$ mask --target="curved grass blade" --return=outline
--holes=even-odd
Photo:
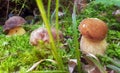
[[[94,56],[90,54],[91,55],[87,55],[87,58],[92,61],[95,65],[96,67],[97,65],[97,67],[100,71],[102,73],[107,73],[107,72],[104,68],[100,63],[97,57]]]
[[[113,65],[107,65],[107,67],[114,70],[118,72],[120,72],[120,68]]]
[[[57,70],[49,71],[50,70],[46,71],[32,71],[32,73],[67,73],[69,72]]]
[[[33,65],[30,69],[27,70],[27,72],[29,72],[36,68],[39,64],[45,61],[48,61],[54,63],[55,64],[57,63],[53,60],[49,59],[43,59],[39,61],[34,64]]]
[[[113,58],[107,57],[115,66],[120,67],[120,60],[116,59],[116,60],[111,59]]]

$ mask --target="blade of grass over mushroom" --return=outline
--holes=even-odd
[[[48,15],[47,13],[48,17],[49,22],[50,20],[50,12],[51,0],[48,0],[48,11],[47,9]]]
[[[82,69],[81,71],[81,68],[80,56],[81,56],[79,49],[78,38],[77,36],[78,32],[77,34],[77,29],[76,16],[76,1],[74,4],[72,16],[73,29],[74,35],[73,36],[74,40],[73,38],[75,46],[75,48],[76,55],[78,66],[78,72],[81,73]]]
[[[46,27],[49,35],[50,37],[51,50],[55,59],[56,60],[58,64],[58,68],[61,70],[64,70],[64,67],[63,62],[61,57],[58,53],[54,42],[53,39],[52,34],[50,30],[50,25],[48,20],[46,16],[46,13],[43,6],[42,0],[36,0],[38,7],[41,13],[41,15],[45,24]]]

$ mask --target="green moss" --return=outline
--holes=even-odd
[[[27,32],[27,33],[23,35],[20,35],[8,36],[2,33],[0,36],[0,71],[3,72],[14,72],[19,71],[19,72],[23,71],[27,71],[33,64],[43,59],[48,59],[46,58],[53,59],[53,57],[51,53],[50,49],[46,49],[51,47],[48,46],[50,46],[48,43],[48,45],[40,44],[40,46],[42,45],[42,47],[33,47],[35,46],[30,45],[29,40],[30,36],[30,32],[35,29],[39,27],[37,26],[36,28],[36,25],[33,25],[31,29],[31,25],[28,29],[27,27],[25,28],[30,30],[28,31]],[[43,70],[47,69],[45,70],[55,69],[57,68],[56,65],[52,64],[48,62],[45,62],[41,63],[41,64],[37,66],[35,70]],[[61,51],[62,55],[64,55],[64,51],[63,54],[61,49]]]
[[[2,28],[0,25],[0,73],[2,73],[7,72],[5,73],[12,72],[20,72],[24,73],[26,71],[35,63],[43,59],[50,58],[48,59],[53,59],[53,56],[50,54],[48,54],[52,52],[48,51],[50,49],[45,49],[50,47],[47,46],[47,44],[45,48],[44,46],[40,49],[38,46],[39,50],[34,47],[30,45],[29,40],[30,35],[31,31],[32,31],[37,28],[41,26],[42,25],[24,25],[23,27],[25,28],[27,32],[25,35],[19,36],[12,36],[10,37],[5,35],[2,30]],[[108,26],[109,30],[107,37],[108,47],[106,51],[106,55],[112,58],[116,58],[120,59],[120,24],[115,18],[112,14],[113,11],[117,9],[117,7],[113,5],[108,5],[100,4],[92,2],[88,5],[88,6],[79,13],[77,17],[77,27],[81,21],[85,18],[92,17],[98,18],[106,22]],[[73,32],[72,25],[73,27],[70,11],[68,15],[67,13],[60,21],[60,28],[63,33],[65,37],[64,45],[63,43],[60,50],[60,54],[64,60],[65,66],[69,66],[67,64],[69,58],[75,58],[75,52],[74,45],[77,44],[73,42]],[[56,66],[57,65],[52,64],[49,62],[44,62],[35,68],[35,71],[42,70],[57,69]],[[104,58],[101,58],[102,65],[103,64],[108,64],[110,63],[108,59]],[[80,36],[80,34],[77,34],[77,36]],[[56,43],[55,45],[57,45]],[[67,71],[67,68],[66,69]]]
[[[98,18],[102,20],[107,23],[107,24],[110,30],[111,29],[120,31],[119,27],[120,28],[119,22],[118,22],[113,14],[113,12],[119,7],[117,7],[113,5],[105,5],[100,3],[92,2],[89,4],[88,5],[79,15],[78,18],[78,22],[79,22],[85,18]]]
[[[108,49],[107,47],[106,54],[110,57],[115,57],[120,59],[120,32],[118,31],[113,30],[109,30],[108,37],[107,36],[108,45]]]

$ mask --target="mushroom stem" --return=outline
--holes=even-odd
[[[9,31],[7,35],[22,35],[27,32],[23,29],[25,28],[20,27],[16,27],[10,30]]]
[[[98,55],[103,55],[106,49],[107,45],[107,43],[105,39],[104,39],[100,41],[94,41],[87,38],[83,36],[81,38],[80,45],[81,51],[85,54],[86,54],[90,53],[95,55],[100,54]]]

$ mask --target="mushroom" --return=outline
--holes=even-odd
[[[49,38],[50,39],[47,31],[46,28],[41,28],[43,27],[39,28],[35,30],[31,33],[30,39],[30,43],[33,45],[37,46],[40,40],[41,40],[45,43],[49,43],[50,42]],[[55,42],[57,39],[57,30],[55,28],[51,28],[51,32],[54,40]],[[58,31],[59,37],[59,39],[62,39],[63,37],[63,35],[61,31]]]
[[[9,35],[13,35],[16,34],[17,35],[21,35],[25,33],[26,32],[22,27],[23,24],[26,23],[25,19],[19,16],[15,16],[11,17],[6,21],[4,26],[3,27],[3,32],[6,32],[8,36]]]
[[[82,20],[79,26],[78,27],[78,28],[82,35],[80,43],[80,47],[81,51],[85,54],[89,54],[90,53],[95,55],[99,54],[97,55],[103,55],[106,49],[107,45],[106,39],[105,39],[108,29],[106,23],[101,20],[97,18],[87,18],[83,20]]]

